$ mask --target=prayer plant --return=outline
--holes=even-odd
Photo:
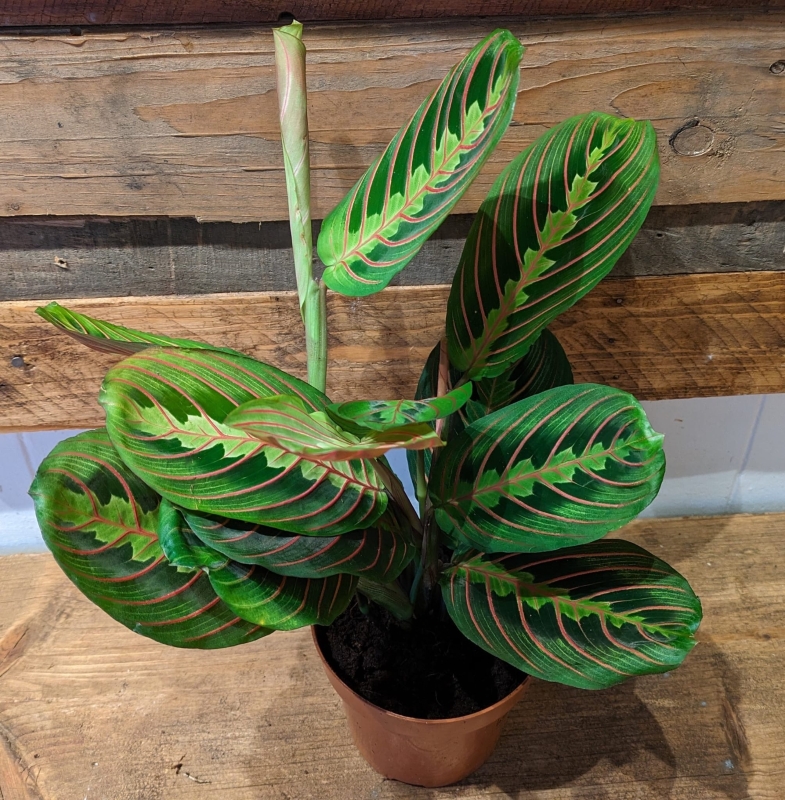
[[[425,363],[414,400],[360,400],[336,405],[326,395],[326,288],[355,297],[380,291],[404,268],[457,202],[501,138],[513,115],[523,47],[508,31],[496,30],[457,63],[322,225],[316,249],[325,267],[321,280],[313,277],[303,29],[297,22],[275,31],[283,150],[298,291],[305,328],[309,383],[228,348],[140,332],[86,317],[54,304],[38,310],[42,317],[91,347],[124,356],[106,375],[99,395],[107,426],[61,442],[43,462],[31,490],[44,538],[63,570],[84,594],[128,628],[165,644],[218,649],[308,625],[329,625],[359,592],[361,607],[376,601],[404,621],[441,602],[459,629],[476,644],[534,676],[584,688],[603,688],[635,675],[671,670],[690,652],[701,616],[700,603],[683,576],[635,543],[601,538],[632,520],[656,496],[666,467],[661,442],[634,396],[611,387],[574,383],[567,357],[548,325],[605,277],[640,228],[655,194],[660,169],[652,124],[593,112],[568,119],[540,137],[503,170],[477,214],[457,269],[447,307],[445,335]],[[384,456],[392,448],[406,448],[419,506],[416,512]]]

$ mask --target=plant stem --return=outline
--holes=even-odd
[[[422,532],[422,527],[420,519],[412,505],[399,479],[395,474],[380,458],[370,460],[377,471],[387,489],[397,503],[405,514],[412,527],[418,534]]]
[[[324,393],[326,386],[327,348],[326,317],[326,288],[314,279],[312,269],[313,251],[310,206],[310,163],[305,72],[306,51],[302,41],[302,23],[296,22],[274,30],[275,56],[283,153],[296,280],[301,314],[305,329],[308,382]]]
[[[425,478],[425,455],[423,450],[418,450],[416,456],[416,486],[415,488],[419,506],[420,518],[423,519],[425,515],[425,509],[427,494],[427,486]]]

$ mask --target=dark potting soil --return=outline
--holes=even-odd
[[[377,605],[371,604],[367,614],[363,614],[354,602],[330,627],[317,629],[319,641],[326,659],[338,676],[355,692],[379,707],[406,716],[431,719],[444,719],[478,712],[502,699],[524,681],[525,673],[482,650],[463,636],[449,617],[435,613],[403,623]]]

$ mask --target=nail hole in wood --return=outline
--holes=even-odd
[[[24,368],[25,364],[24,358],[20,355],[12,356],[10,360],[11,366],[18,368]]]
[[[772,63],[769,69],[771,73],[776,74],[781,74],[785,73],[785,60],[779,60],[773,63]]]

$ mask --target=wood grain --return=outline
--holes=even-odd
[[[295,289],[288,223],[201,223],[193,219],[149,218],[38,218],[0,219],[0,300],[10,300],[215,293],[246,291],[286,291]],[[671,274],[785,269],[785,201],[653,207],[644,226],[614,270],[613,275],[634,277]],[[451,283],[473,216],[456,215],[449,217],[406,270],[394,279],[394,285],[431,285]]]
[[[245,26],[109,31],[80,35],[0,34],[0,215],[153,215],[241,221],[286,220],[286,200],[278,128],[270,29]],[[473,212],[504,164],[547,128],[573,114],[597,109],[625,116],[652,118],[658,132],[663,168],[657,203],[665,205],[781,200],[785,161],[785,73],[775,74],[769,67],[782,58],[785,13],[717,13],[712,15],[608,17],[598,19],[507,21],[527,47],[514,123],[456,211]],[[453,63],[498,23],[484,18],[473,21],[323,25],[307,30],[314,218],[325,217]]]
[[[651,399],[775,392],[785,390],[785,272],[608,279],[553,325],[570,358],[578,381],[606,383],[632,392],[641,399]],[[424,360],[442,332],[448,287],[397,287],[367,298],[328,297],[330,339],[328,389],[336,401],[371,397],[384,398],[411,397]],[[91,352],[34,315],[35,302],[0,303],[0,430],[85,427],[102,425],[102,413],[95,399],[104,372],[117,358]],[[181,297],[119,298],[71,301],[70,308],[136,328],[230,346],[304,377],[304,357],[296,299],[293,293],[251,293]]]
[[[279,634],[239,648],[206,653],[168,649],[130,633],[93,606],[71,586],[47,554],[0,558],[0,643],[17,656],[0,664],[0,737],[13,745],[15,756],[0,769],[0,787],[6,800],[81,800],[85,797],[118,800],[262,800],[425,799],[500,800],[780,800],[785,747],[785,602],[782,591],[785,515],[659,520],[633,523],[622,534],[666,559],[688,578],[701,598],[705,616],[697,647],[680,668],[666,675],[645,677],[602,692],[588,692],[536,681],[510,717],[498,749],[484,767],[458,787],[441,790],[418,789],[382,779],[367,767],[351,744],[339,702],[322,672],[307,631]]]
[[[5,26],[142,24],[249,23],[277,22],[282,13],[292,14],[301,21],[492,16],[534,16],[613,13],[648,13],[665,11],[735,9],[754,7],[772,9],[784,7],[782,0],[645,0],[495,0],[290,0],[190,0],[187,4],[177,0],[126,0],[108,3],[104,0],[1,0],[0,5],[0,24]]]

